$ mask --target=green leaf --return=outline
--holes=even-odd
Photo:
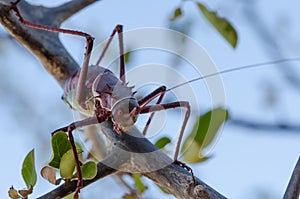
[[[133,193],[129,193],[131,194],[126,194],[121,198],[124,199],[141,199]]]
[[[97,167],[96,163],[92,161],[89,161],[87,162],[83,165],[81,167],[82,177],[84,180],[88,180],[92,179],[96,176],[97,172]]]
[[[62,198],[65,199],[73,199],[75,194],[75,192],[72,193]]]
[[[232,25],[224,18],[219,17],[216,12],[211,11],[206,8],[206,6],[201,3],[197,3],[197,5],[199,9],[203,14],[205,17],[215,28],[231,45],[234,49],[235,48],[238,40],[238,36],[236,31]]]
[[[167,190],[157,184],[156,185],[162,192],[166,194],[170,194]]]
[[[156,141],[155,146],[160,149],[164,148],[165,146],[171,142],[171,140],[167,137],[164,137],[160,138],[160,139]]]
[[[26,185],[28,189],[32,186],[35,186],[37,180],[37,176],[35,168],[34,150],[33,148],[27,155],[24,160],[22,167],[22,175]]]
[[[129,62],[131,53],[130,51],[129,51],[125,53],[124,56],[124,62],[127,63]]]
[[[142,194],[147,188],[144,184],[141,179],[141,175],[136,173],[132,174],[132,175],[134,179],[134,180],[138,193]]]
[[[71,145],[68,139],[68,137],[66,133],[62,132],[58,132],[54,134],[51,141],[52,147],[52,153],[53,151],[52,157],[48,165],[53,167],[59,169],[60,163],[62,157],[67,151],[71,149]]]
[[[203,156],[202,151],[204,148],[211,144],[211,143],[214,139],[219,129],[223,123],[227,120],[229,115],[227,110],[226,110],[222,108],[216,108],[200,116],[197,121],[192,131],[188,136],[184,142],[183,145],[181,152],[184,152],[183,156],[185,161],[191,163],[201,162],[207,159],[208,157]]]
[[[180,7],[179,7],[175,9],[173,13],[173,15],[170,19],[170,21],[174,21],[175,20],[182,15],[182,11]]]
[[[71,179],[73,175],[73,173],[75,169],[75,160],[72,148],[65,153],[64,154],[61,159],[59,169],[61,177],[67,179]]]
[[[203,148],[196,142],[193,139],[187,138],[185,142],[186,143],[192,143],[188,145],[188,150],[183,149],[187,146],[183,145],[182,151],[184,151],[184,157],[184,161],[191,163],[198,163],[203,162],[209,159],[211,157],[207,157],[202,154],[202,150]]]

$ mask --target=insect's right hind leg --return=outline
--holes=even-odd
[[[99,65],[104,56],[107,51],[107,50],[110,45],[115,34],[118,33],[119,46],[119,50],[120,66],[120,78],[123,83],[125,83],[126,79],[125,78],[125,66],[124,51],[123,34],[123,26],[121,25],[117,25],[114,29],[110,36],[110,37],[107,42],[97,62],[96,61],[96,65]]]

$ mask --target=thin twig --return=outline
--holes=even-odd
[[[60,6],[52,8],[49,8],[49,13],[56,13],[53,15],[57,16],[55,18],[58,25],[59,25],[67,19],[76,13],[80,11],[84,8],[90,5],[95,2],[100,1],[98,0],[72,0],[74,1],[70,1]]]
[[[272,133],[274,133],[274,131],[279,131],[284,130],[287,132],[299,133],[300,131],[300,125],[283,123],[269,123],[265,122],[257,121],[242,119],[238,119],[235,117],[236,118],[231,118],[227,121],[228,123],[226,124],[228,124],[245,127],[246,128],[248,128],[260,130],[267,130]]]

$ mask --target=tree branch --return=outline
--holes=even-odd
[[[173,195],[180,199],[193,199],[197,198],[206,199],[224,199],[226,198],[197,178],[194,185],[190,173],[182,167],[175,163],[173,163],[173,160],[159,150],[135,128],[132,129],[130,133],[123,133],[122,135],[118,135],[113,129],[113,124],[111,121],[107,121],[101,124],[102,131],[114,147],[111,153],[101,162],[97,163],[98,169],[97,176],[92,180],[84,181],[84,187],[104,177],[117,171],[136,173],[140,173],[149,178]],[[43,196],[39,197],[39,199],[57,198],[63,197],[75,191],[77,185],[77,181],[72,181],[71,183],[62,185],[54,190],[51,191]]]
[[[300,194],[300,156],[297,162],[291,177],[290,181],[288,185],[285,193],[283,199],[298,199]]]
[[[23,45],[31,51],[41,62],[48,71],[62,87],[67,78],[72,74],[79,69],[79,65],[74,60],[66,50],[58,38],[58,34],[47,31],[39,30],[26,27],[20,23],[15,14],[6,3],[4,4],[0,4],[0,22],[14,38],[15,38]],[[22,16],[28,21],[53,27],[57,27],[66,19],[76,12],[95,1],[90,0],[86,1],[82,0],[76,0],[58,7],[57,12],[55,8],[48,8],[41,6],[34,6],[29,4],[25,1],[21,1],[18,5],[19,10]],[[74,5],[73,9],[69,8]]]
[[[73,15],[87,6],[97,1],[98,0],[77,0],[75,1],[73,0],[62,5],[54,8],[49,8],[49,13],[53,13],[54,16],[55,14],[55,18],[57,21],[57,23],[55,24],[59,25],[64,21]]]
[[[49,192],[42,196],[37,198],[38,199],[59,199],[70,194],[75,191],[75,190],[77,186],[77,182],[76,180],[68,183],[65,183],[57,188]],[[112,174],[118,171],[112,168],[111,168],[100,162],[97,165],[97,174],[94,179],[90,180],[85,180],[84,183],[84,187],[85,187],[94,182],[104,177]]]

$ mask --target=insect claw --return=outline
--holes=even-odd
[[[192,168],[188,166],[184,163],[178,160],[175,160],[174,163],[177,164],[186,170],[191,173],[192,178],[192,182],[195,186],[196,180],[195,182],[195,177],[192,169],[190,169]]]

